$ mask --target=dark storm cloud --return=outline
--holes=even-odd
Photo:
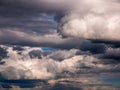
[[[88,51],[93,54],[95,54],[104,53],[106,50],[106,46],[108,45],[100,43],[99,44],[95,43],[87,43],[89,44],[84,44],[86,45],[82,44],[84,45],[79,48],[84,51]]]
[[[0,47],[0,61],[4,58],[8,57],[7,56],[7,52],[6,49]]]
[[[52,19],[54,18],[53,16],[55,15],[51,15],[47,16],[49,15],[45,13],[37,13],[39,14],[35,14],[34,16],[25,16],[21,18],[11,17],[0,17],[1,21],[0,22],[0,28],[4,28],[9,29],[14,28],[12,29],[17,28],[24,29],[25,33],[26,31],[31,32],[29,31],[33,32],[37,32],[42,34],[47,33],[45,34],[49,33],[48,34],[53,32],[53,34],[56,30],[56,26],[57,28],[56,22]]]
[[[107,48],[105,52],[101,55],[101,58],[106,59],[113,59],[119,61],[120,59],[120,48],[114,48],[110,47],[108,48]]]
[[[25,31],[22,29],[17,28],[15,29],[1,29],[0,32],[0,43],[3,44],[7,44],[11,45],[12,44],[17,45],[15,44],[19,45],[23,45],[36,46],[50,47],[59,48],[67,49],[74,48],[78,48],[83,44],[85,44],[90,43],[90,42],[86,40],[82,40],[73,38],[68,38],[62,39],[61,36],[60,36],[57,34],[51,34],[41,35],[38,33],[33,33],[26,31]]]
[[[53,33],[57,31],[55,30],[57,27],[56,21],[60,18],[58,18],[57,19],[55,15],[58,15],[56,10],[54,10],[51,8],[46,7],[46,5],[44,5],[40,0],[40,2],[37,0],[33,1],[25,0],[1,0],[0,3],[0,28],[8,28],[6,29],[13,28],[21,28],[26,30],[27,31],[37,32],[41,34]],[[55,22],[54,18],[56,18],[56,20]]]
[[[28,0],[1,0],[0,3],[0,7],[1,7],[0,11],[1,11],[3,15],[8,14],[8,13],[12,16],[14,14],[18,15],[19,14],[23,15],[24,14],[30,14],[38,12],[49,12],[47,13],[55,12],[59,12],[63,10],[62,4],[64,3],[59,2],[61,3],[57,2],[54,2],[46,0],[36,0],[32,1]]]

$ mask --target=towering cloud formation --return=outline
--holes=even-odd
[[[69,10],[67,15],[62,19],[59,29],[59,32],[64,36],[69,36],[81,38],[87,39],[100,40],[111,40],[120,41],[120,8],[120,2],[116,0],[89,0],[77,0],[76,5],[71,7],[73,7],[73,8]]]

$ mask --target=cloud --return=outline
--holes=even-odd
[[[18,54],[19,52],[15,50],[14,51],[12,47],[9,47],[3,46],[1,47],[7,48],[8,54],[7,53],[8,58],[1,60],[6,62],[4,63],[6,64],[1,65],[0,73],[3,79],[4,78],[9,80],[12,79],[43,79],[52,78],[58,73],[62,73],[64,71],[74,72],[78,63],[77,62],[81,60],[82,60],[82,56],[77,56],[72,58],[74,59],[67,59],[61,62],[45,57],[41,59],[35,58],[34,59],[30,58],[29,53],[30,52],[34,50],[41,50],[41,48],[36,48],[24,47],[25,50],[21,51],[21,54]]]
[[[7,56],[7,51],[3,48],[0,47],[0,61],[4,58],[8,57]]]
[[[65,0],[57,0],[59,1],[51,0],[53,1],[45,0],[36,0],[32,1],[26,0],[16,0],[18,1],[14,0],[5,0],[7,1],[1,0],[0,3],[1,1],[1,5],[2,9],[0,10],[5,13],[6,13],[7,10],[10,11],[12,12],[10,13],[16,13],[14,12],[18,13],[22,13],[20,12],[31,14],[33,12],[38,12],[36,11],[45,12],[57,12],[62,10],[66,8],[67,5],[68,7],[68,3],[64,3],[69,1],[67,0],[63,1]],[[10,9],[8,10],[8,8],[12,8]],[[1,10],[4,9],[5,11]],[[26,11],[28,12],[25,12]]]
[[[57,23],[54,19],[54,14],[42,13],[37,12],[37,13],[32,14],[34,15],[27,15],[27,14],[22,16],[14,17],[16,16],[11,17],[8,12],[8,17],[4,16],[1,16],[0,14],[0,20],[1,18],[0,25],[0,29],[5,28],[3,29],[8,29],[15,28],[24,29],[29,32],[34,32],[44,34],[51,34],[56,33]]]
[[[59,50],[54,54],[49,57],[51,58],[58,61],[62,61],[62,60],[70,58],[76,55],[77,55],[78,51],[80,54],[81,51],[77,49],[72,49],[68,50]]]
[[[68,56],[66,58],[64,55],[60,55],[63,56],[64,57],[62,61],[59,61],[58,58],[53,58],[46,56],[40,58],[38,57],[31,58],[31,56],[30,52],[35,51],[33,52],[39,53],[36,51],[40,51],[39,55],[40,54],[42,57],[42,49],[39,47],[21,47],[25,49],[21,51],[15,50],[14,50],[13,46],[8,46],[2,45],[1,48],[6,48],[7,53],[7,57],[3,59],[2,60],[1,62],[5,61],[4,62],[4,63],[0,65],[0,78],[5,79],[11,80],[12,79],[18,80],[21,79],[47,79],[54,78],[58,76],[63,75],[66,71],[66,73],[68,72],[76,74],[76,72],[80,72],[81,73],[87,70],[88,73],[93,72],[99,72],[107,70],[105,71],[110,71],[119,70],[119,63],[115,65],[111,63],[112,64],[105,64],[100,60],[102,59],[98,59],[93,56],[85,55],[77,55],[75,54],[71,56],[70,54],[76,52],[76,50],[63,51],[60,51],[65,53],[64,54]],[[55,53],[51,53],[52,55],[56,57],[56,55]],[[59,56],[60,54],[60,53],[58,50]],[[83,69],[84,67],[84,71]]]
[[[14,28],[8,29],[10,28],[6,29],[2,28],[1,30],[0,28],[0,44],[13,45],[30,46],[35,46],[50,47],[62,49],[80,49],[82,51],[89,52],[86,54],[90,53],[88,54],[95,54],[104,53],[106,49],[109,44],[103,43],[99,42],[101,43],[92,43],[91,41],[83,39],[73,38],[72,37],[66,38],[62,38],[59,34],[55,33],[51,34],[48,33],[44,34],[34,32],[34,30],[32,31],[30,31],[18,28]],[[85,52],[81,52],[83,53]]]
[[[73,38],[64,38],[66,39],[61,38],[61,36],[56,33],[54,34],[48,34],[42,35],[38,33],[30,32],[24,30],[24,29],[15,28],[13,29],[1,29],[0,32],[0,42],[1,44],[16,45],[35,46],[51,47],[65,49],[78,48],[78,47],[83,45],[81,44],[86,44],[90,43],[90,41],[77,39]]]
[[[52,79],[58,80],[57,84],[63,82],[80,83],[88,83],[88,82],[92,83],[95,81],[90,76],[90,81],[88,78],[82,79],[80,75],[78,75],[83,73],[87,75],[92,73],[93,77],[97,75],[102,73],[113,72],[120,72],[120,61],[119,63],[120,55],[119,57],[120,51],[119,49],[120,45],[120,30],[119,32],[120,26],[120,8],[119,10],[120,2],[117,0],[90,0],[92,1],[86,0],[78,0],[74,1],[70,0],[36,0],[32,1],[28,0],[0,0],[0,60],[0,77],[3,87],[5,82],[11,81],[14,79],[18,82],[22,80],[41,79],[46,79],[42,82],[52,83],[49,81]],[[47,51],[43,50],[43,47],[49,49],[54,47],[55,51]],[[59,81],[62,77],[66,78]],[[37,83],[35,87],[39,87]],[[75,75],[75,78],[70,78]],[[79,76],[80,76],[80,80],[78,80]]]
[[[3,14],[5,10],[7,14],[8,16],[15,15],[19,16],[24,16],[24,12],[26,12],[30,15],[32,14],[33,16],[33,12],[37,12],[35,13],[42,12],[52,12],[52,9],[56,9],[53,13],[58,12],[58,14],[62,13],[58,10],[60,9],[64,12],[66,13],[66,14],[62,21],[62,26],[60,32],[63,33],[64,36],[76,36],[77,32],[84,33],[81,35],[77,35],[78,38],[78,36],[81,38],[85,38],[89,39],[89,37],[92,37],[92,39],[96,39],[100,37],[100,39],[102,39],[101,37],[105,37],[107,40],[110,34],[115,31],[116,32],[115,35],[117,34],[119,27],[120,22],[119,19],[119,14],[120,8],[119,10],[120,3],[118,0],[97,0],[88,1],[90,0],[76,0],[75,2],[71,0],[56,0],[58,1],[53,0],[49,1],[50,0],[36,0],[32,1],[26,0],[5,0],[7,1],[2,0],[1,2],[2,6],[1,5],[2,9],[0,10]],[[110,32],[106,35],[101,36],[101,33],[106,30],[106,32]],[[76,32],[72,33],[75,35],[70,35],[71,30],[75,30]],[[21,13],[21,11],[25,11],[20,15],[15,12]],[[116,39],[116,38],[112,36],[111,39]],[[12,7],[12,9],[7,9],[8,7]],[[27,12],[31,11],[31,14],[30,14]],[[88,32],[89,34],[85,33]],[[62,18],[64,16],[63,14]],[[11,11],[9,12],[6,11]],[[66,29],[68,30],[63,30]],[[15,9],[16,8],[18,9]],[[36,9],[37,8],[39,9]],[[67,22],[69,23],[66,23]],[[101,32],[98,32],[99,31]]]
[[[113,63],[114,62],[118,61],[116,62],[118,63],[120,59],[120,48],[116,48],[108,47],[105,52],[101,55],[101,58],[108,59],[113,59]]]
[[[12,0],[5,0],[7,1],[2,0],[1,2],[2,8],[0,11],[1,12],[0,16],[1,20],[0,25],[1,29],[4,29],[4,31],[10,33],[10,32],[17,31],[11,29],[18,28],[20,32],[25,33],[24,36],[30,36],[30,38],[25,37],[23,38],[27,38],[25,40],[21,38],[18,34],[18,38],[16,38],[16,40],[12,38],[14,36],[10,36],[11,38],[10,43],[13,44],[18,44],[22,42],[27,45],[31,45],[31,44],[35,45],[39,45],[44,46],[42,45],[49,46],[47,45],[50,41],[50,46],[54,46],[53,43],[57,45],[59,46],[57,47],[64,47],[61,45],[63,45],[67,46],[66,44],[68,43],[68,48],[71,48],[72,46],[77,47],[81,46],[80,45],[80,40],[76,38],[84,39],[110,41],[118,41],[119,43],[119,23],[120,25],[119,16],[119,2],[116,0],[115,1],[111,0],[102,0],[104,1],[97,0],[93,0],[89,2],[89,0],[76,0],[75,2],[70,0],[60,0],[56,1],[52,0],[53,1],[43,0],[36,0],[32,1],[26,0],[16,0],[18,1]],[[59,38],[59,40],[53,41],[49,39],[48,41],[44,40],[45,41],[36,39],[35,38],[42,38],[42,36],[40,35],[46,34],[50,34],[57,33],[57,24],[60,22],[58,33],[59,33],[63,36],[70,37],[76,37],[71,39],[65,39]],[[1,44],[8,44],[7,35],[5,38],[5,33],[2,40],[1,38]],[[31,35],[35,33],[39,33],[39,35]],[[8,32],[8,28],[12,30],[9,32]],[[1,30],[1,33],[3,33],[3,30]],[[11,9],[7,9],[11,7]],[[55,11],[52,9],[56,9]],[[60,36],[56,36],[57,38]],[[22,15],[18,14],[21,13]],[[42,42],[43,41],[43,44],[41,44]],[[34,38],[34,42],[33,39],[33,37]],[[61,10],[63,11],[58,11]],[[67,43],[65,44],[62,43]]]
[[[120,37],[119,36],[120,32],[119,28],[120,29],[120,10],[119,8],[120,4],[119,2],[115,0],[116,1],[110,0],[91,0],[93,1],[86,0],[82,0],[75,6],[73,6],[73,9],[70,9],[66,16],[63,18],[60,24],[59,28],[58,32],[59,31],[61,35],[69,37],[75,37],[85,39],[97,40],[110,41],[120,41]]]
[[[83,44],[78,48],[83,51],[87,51],[92,54],[97,54],[104,53],[105,52],[108,45],[107,44],[99,43],[86,43],[88,44]]]

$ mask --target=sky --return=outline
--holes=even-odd
[[[0,0],[0,44],[3,45],[16,45],[34,47],[44,47],[46,48],[41,48],[45,51],[53,50],[54,51],[58,50],[57,54],[53,56],[49,56],[53,59],[61,61],[68,58],[79,55],[89,55],[92,57],[99,59],[103,62],[107,64],[120,63],[120,7],[120,1],[118,0],[75,0],[77,1],[69,0]],[[51,62],[56,63],[55,61],[50,61],[47,63]],[[14,51],[10,50],[12,52],[16,55]],[[21,63],[25,63],[23,62],[18,62]],[[64,65],[63,68],[65,68]],[[69,65],[68,68],[69,70]]]
[[[120,19],[119,14],[120,16],[120,10],[119,8],[120,4],[119,0],[91,0],[93,1],[85,0],[77,0],[74,2],[71,0],[36,0],[32,1],[28,0],[1,0],[0,3],[0,44],[21,45],[37,46],[48,47],[63,49],[68,49],[77,48],[83,50],[89,51],[92,53],[96,53],[113,52],[119,53],[120,37],[119,38],[120,30]]]

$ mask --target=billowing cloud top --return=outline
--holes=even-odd
[[[119,6],[120,8],[120,3],[118,1],[114,0],[115,1],[111,0],[90,0],[92,1],[86,0],[80,0],[79,4],[77,5],[72,9],[68,13],[62,20],[59,29],[60,33],[64,36],[69,36],[81,38],[87,39],[100,40],[105,40],[105,41],[109,40],[116,41],[120,41],[120,36],[119,38],[120,30],[120,11]]]

